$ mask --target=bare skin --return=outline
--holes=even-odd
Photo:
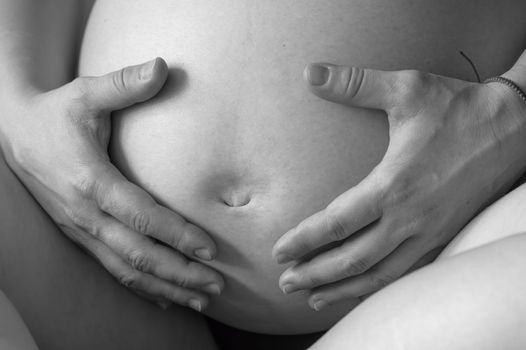
[[[3,44],[0,48],[1,84],[10,88],[0,90],[0,103],[2,107],[0,130],[0,143],[7,162],[67,236],[92,253],[113,276],[131,289],[157,303],[164,309],[172,303],[203,309],[208,302],[208,294],[220,294],[224,281],[218,273],[198,262],[188,263],[189,257],[199,260],[212,260],[217,252],[216,245],[206,232],[188,222],[180,215],[160,205],[145,191],[127,180],[111,163],[106,152],[110,134],[110,111],[149,99],[161,89],[166,80],[167,70],[165,62],[159,59],[143,64],[119,69],[102,77],[73,79],[78,46],[91,2],[87,0],[73,1],[55,0],[36,3],[30,0],[0,1],[0,34]],[[154,244],[152,238],[172,248]],[[147,265],[156,271],[140,271]]]
[[[497,349],[518,350],[526,347],[526,338],[523,331],[525,325],[526,303],[523,293],[526,283],[523,277],[526,269],[526,257],[524,253],[526,246],[526,220],[523,214],[526,204],[526,186],[523,185],[492,205],[471,222],[446,249],[436,262],[399,280],[371,297],[343,319],[313,346],[311,350],[329,349],[334,350],[354,348],[367,350],[392,349],[396,350],[437,349]]]
[[[171,71],[165,89],[155,100],[115,113],[111,158],[129,179],[143,187],[161,203],[208,231],[218,246],[218,257],[209,264],[225,277],[225,289],[220,297],[213,297],[206,314],[236,327],[268,333],[305,333],[328,328],[360,301],[358,297],[372,290],[369,281],[382,281],[364,273],[365,288],[357,293],[334,293],[332,304],[316,314],[312,308],[311,285],[298,285],[303,291],[284,296],[278,283],[281,273],[291,265],[278,266],[271,253],[275,242],[285,233],[359,183],[381,161],[388,146],[393,165],[401,154],[411,155],[412,165],[428,159],[426,166],[398,167],[401,175],[394,179],[388,166],[361,191],[367,199],[385,188],[395,210],[397,199],[391,184],[400,188],[400,197],[408,197],[410,210],[425,208],[422,203],[436,203],[437,194],[443,194],[441,203],[461,203],[460,185],[471,200],[468,206],[438,206],[459,215],[445,227],[444,211],[426,210],[428,220],[417,223],[444,231],[421,230],[416,241],[385,262],[387,277],[403,273],[430,250],[445,245],[480,206],[501,189],[476,191],[480,182],[489,183],[500,169],[509,169],[507,182],[520,171],[524,129],[512,129],[513,152],[495,153],[490,119],[498,115],[484,115],[486,123],[474,124],[482,104],[491,97],[491,113],[508,104],[514,109],[500,119],[506,131],[522,105],[506,88],[484,86],[462,81],[474,77],[471,67],[458,53],[459,46],[475,58],[480,70],[493,75],[504,73],[523,50],[522,31],[495,23],[490,2],[475,7],[468,3],[428,1],[413,7],[404,2],[389,7],[386,2],[312,1],[260,2],[228,1],[212,4],[207,1],[172,2],[159,0],[145,5],[141,2],[104,1],[95,5],[87,27],[80,56],[80,75],[100,75],[154,54],[165,58]],[[304,67],[313,61],[379,67],[383,69],[416,68],[463,79],[427,78],[415,71],[389,72],[373,80],[354,107],[322,101],[305,89]],[[346,256],[338,255],[321,272],[345,270],[359,272],[364,253],[371,261],[398,247],[400,240],[416,232],[406,232],[406,216],[416,212],[404,210],[385,216],[393,221],[380,234],[362,235],[362,242],[349,242]],[[441,91],[444,99],[462,92],[466,86],[473,86],[472,100],[465,94],[453,112],[444,108],[447,104],[430,93],[427,112],[398,129],[389,129],[387,115],[371,102],[381,98],[394,86],[401,89],[389,102],[399,105],[398,97],[404,101],[398,119],[420,108],[424,91]],[[335,101],[345,80],[343,74],[333,80],[341,83],[309,88],[319,96]],[[475,166],[460,168],[457,175],[447,171],[440,172],[441,182],[433,183],[427,176],[430,167],[446,171],[451,161]],[[500,165],[476,182],[466,180],[497,159]],[[504,16],[514,16],[525,3],[508,1]],[[432,157],[440,148],[448,155],[462,149],[464,158]],[[477,149],[492,149],[474,163],[467,161]],[[341,210],[360,223],[369,218],[355,211]],[[428,143],[420,128],[437,133],[436,143]],[[402,193],[404,183],[421,185],[424,190]],[[439,129],[441,118],[436,115],[452,115],[447,128]],[[453,142],[447,142],[451,130],[458,131]],[[347,268],[336,270],[342,260],[350,262]],[[479,55],[490,47],[495,56]],[[495,29],[480,32],[479,23]],[[433,11],[431,22],[419,20]],[[463,137],[465,130],[472,130],[473,134]],[[422,137],[418,142],[405,136]],[[319,276],[305,273],[306,279]],[[477,138],[477,133],[492,137]]]
[[[175,345],[185,349],[214,350],[215,345],[202,317],[189,309],[173,306],[169,312],[164,312],[150,302],[132,293],[113,279],[96,260],[82,251],[65,237],[9,169],[1,156],[0,159],[0,255],[0,288],[18,310],[41,350],[92,349],[128,349],[132,350],[155,349],[173,349]]]
[[[407,349],[492,349],[496,348],[523,349],[526,340],[520,337],[526,313],[523,294],[526,264],[523,253],[526,245],[526,236],[520,233],[526,229],[526,219],[522,214],[526,208],[526,186],[522,186],[496,203],[476,218],[448,247],[439,261],[394,283],[368,299],[346,317],[314,345],[313,349],[347,349],[351,346],[366,349],[395,348],[402,345]],[[197,315],[180,308],[162,312],[117,284],[97,263],[83,253],[63,236],[5,165],[0,161],[0,195],[7,200],[0,203],[0,265],[10,269],[0,269],[0,286],[16,305],[41,349],[142,349],[146,348],[171,349],[176,345],[194,349],[215,349],[207,329]],[[21,325],[17,315],[2,313],[8,324]],[[16,213],[26,213],[25,220],[18,220]],[[82,316],[71,322],[72,315]],[[29,345],[28,334],[23,335]],[[468,337],[467,332],[478,336]],[[495,327],[496,318],[500,327]],[[10,332],[10,341],[15,340]]]
[[[306,219],[276,242],[274,251],[281,263],[299,260],[297,264],[283,273],[279,281],[284,291],[313,290],[309,302],[317,310],[346,298],[366,295],[399,278],[422,258],[422,253],[447,244],[475,213],[481,209],[480,203],[490,203],[507,191],[524,171],[526,128],[526,105],[513,90],[502,84],[478,84],[417,72],[385,72],[355,68],[331,66],[317,66],[310,69],[327,69],[329,77],[325,83],[311,87],[316,93],[331,100],[349,105],[381,109],[388,113],[390,126],[390,145],[380,164],[359,184],[338,197],[323,210]],[[306,261],[301,258],[326,245],[340,243],[333,249],[329,249]],[[504,75],[514,75],[512,70]],[[525,72],[516,76],[526,76]]]
[[[227,61],[226,68],[237,68],[233,70],[238,73],[240,72],[240,67],[244,69],[246,74],[242,75],[245,80],[229,80],[230,76],[227,69],[222,71],[217,69],[217,66],[209,66],[216,75],[210,75],[215,79],[212,79],[206,84],[204,79],[187,80],[188,83],[197,82],[205,85],[209,84],[208,89],[200,90],[194,90],[190,89],[187,91],[193,91],[197,97],[210,96],[214,97],[205,100],[197,98],[194,102],[194,106],[206,107],[203,102],[216,103],[215,107],[223,107],[223,109],[219,108],[225,116],[232,116],[232,119],[226,118],[226,123],[225,125],[214,123],[214,119],[207,118],[207,116],[199,113],[194,114],[188,113],[181,118],[177,125],[169,127],[166,120],[158,120],[162,127],[156,129],[154,124],[149,123],[151,129],[141,127],[140,123],[133,124],[138,120],[129,120],[132,122],[127,126],[131,128],[126,130],[124,121],[117,129],[118,132],[113,145],[114,154],[113,155],[118,164],[127,174],[129,178],[139,183],[151,192],[158,201],[173,209],[178,209],[179,212],[192,222],[198,223],[207,227],[214,239],[219,239],[220,243],[220,249],[224,254],[213,267],[217,268],[227,276],[231,285],[235,285],[237,278],[238,286],[247,287],[239,289],[232,288],[223,299],[218,299],[217,307],[213,305],[209,312],[217,317],[232,318],[228,322],[252,329],[257,329],[267,331],[273,331],[272,327],[278,328],[282,331],[293,332],[303,332],[323,328],[335,321],[340,315],[330,312],[332,311],[319,313],[316,318],[303,317],[307,312],[311,312],[306,305],[306,299],[303,295],[294,302],[280,302],[282,296],[278,296],[279,290],[275,287],[267,293],[261,288],[266,288],[269,284],[259,277],[268,275],[262,273],[266,269],[272,269],[274,274],[271,278],[276,277],[284,268],[272,266],[270,254],[265,256],[257,254],[264,250],[265,246],[268,246],[270,252],[270,247],[276,238],[276,232],[283,232],[286,226],[292,227],[298,219],[309,215],[308,212],[315,212],[317,206],[320,210],[338,194],[344,191],[339,187],[351,187],[364,176],[374,165],[378,161],[385,150],[387,140],[384,138],[384,143],[382,143],[382,137],[376,138],[371,136],[376,132],[382,133],[386,136],[387,127],[386,122],[381,112],[374,112],[370,110],[361,110],[357,109],[350,113],[352,118],[343,118],[337,114],[346,110],[332,105],[326,108],[334,108],[331,112],[326,112],[325,108],[319,108],[317,115],[310,114],[303,111],[298,111],[297,103],[291,113],[286,113],[287,109],[291,107],[283,96],[288,96],[283,92],[289,91],[291,85],[284,84],[280,85],[275,84],[276,77],[285,78],[284,80],[280,80],[281,83],[286,82],[294,84],[295,78],[287,80],[285,72],[290,71],[284,67],[279,67],[278,73],[270,69],[265,70],[249,69],[258,67],[250,67],[251,62],[256,62],[256,66],[261,65],[267,68],[266,64],[273,62],[265,60],[270,58],[264,55],[259,56],[255,55],[260,61],[242,61],[240,62],[235,59],[238,56],[231,56],[234,61]],[[500,56],[494,55],[491,62],[487,62],[491,67],[491,71],[499,72],[497,65],[503,67],[507,61],[512,60],[504,53],[513,51],[517,49],[520,38],[516,36],[513,41],[513,36],[504,35],[503,32],[492,31],[493,36],[492,40],[495,45],[494,49],[502,55]],[[173,158],[169,158],[168,161],[160,159],[147,159],[152,153],[148,153],[148,147],[140,147],[142,137],[142,142],[147,141],[147,145],[151,147],[154,141],[158,141],[166,147],[173,147],[174,144],[167,143],[167,139],[162,140],[159,135],[144,133],[145,129],[150,132],[171,132],[172,137],[179,136],[171,141],[176,143],[181,142],[180,147],[175,147],[176,151],[181,153],[173,153],[173,150],[168,149],[170,155],[174,155],[180,159],[187,159],[189,162],[175,162]],[[252,87],[251,81],[266,81],[267,87],[278,86],[284,89],[281,93],[277,92],[269,97],[275,103],[282,108],[277,111],[265,111],[260,108],[273,105],[270,103],[265,103],[257,98],[263,98],[269,89],[253,90],[252,95],[246,96],[248,100],[239,100],[235,99],[231,100],[228,94],[237,91],[245,92],[250,91],[242,87]],[[450,74],[459,77],[466,73],[456,65],[450,65],[446,60],[436,57],[436,62],[434,63],[427,60],[419,61],[417,58],[414,63],[414,67],[438,72],[444,74],[448,73],[448,69],[451,69]],[[143,166],[142,161],[153,161],[155,166],[155,161],[160,161],[160,164],[170,164],[178,166],[178,171],[163,173],[157,171],[163,167],[153,167]],[[146,264],[139,264],[132,267],[144,266],[145,273],[154,275],[157,271],[151,270],[151,266],[157,266],[151,264],[151,261],[159,258],[155,254],[145,255],[142,250],[139,257],[147,257],[147,259],[138,259],[146,262]],[[113,241],[109,239],[113,235],[102,235],[104,236],[95,235],[105,238],[104,244],[114,243],[114,247],[105,250],[105,253],[100,257],[108,259],[116,254],[115,250],[111,249],[122,244],[122,241]],[[282,44],[281,40],[272,41],[273,37],[269,36],[269,32],[265,31],[264,27],[255,27],[262,29],[258,34],[269,41],[261,40],[271,46],[276,43]],[[251,209],[256,204],[255,215],[237,214],[231,214],[235,211],[224,207],[235,208],[248,207],[244,209]],[[361,144],[365,144],[367,151],[373,153],[355,153],[356,148],[346,142],[353,139]],[[375,57],[359,57],[357,56],[350,60],[359,62],[361,61],[382,66],[382,61],[374,61]],[[266,322],[260,322],[253,324],[248,324],[247,319],[254,318],[254,314],[250,315],[243,314],[243,312],[252,312],[257,315],[265,317]],[[343,63],[345,56],[352,55],[352,52],[366,52],[357,50],[355,46],[351,44],[353,51],[347,54],[340,52],[335,54],[335,60]],[[226,18],[232,19],[228,14],[243,14],[244,8],[238,8],[234,7],[225,7],[227,14]],[[272,7],[265,7],[265,3],[259,8],[252,12],[258,15],[250,19],[258,18],[265,10],[271,12],[276,9]],[[198,54],[198,50],[183,51],[192,45],[184,45],[184,42],[178,41],[178,45],[180,45],[180,50],[178,54],[188,54],[194,52]],[[190,72],[195,75],[188,75],[192,78],[201,74],[199,68],[204,68],[206,73],[207,65],[195,65]],[[303,102],[307,101],[309,103],[300,104],[303,108],[314,100],[305,99],[304,95],[298,94],[296,95],[292,94],[292,101],[298,99]],[[192,133],[187,129],[182,131],[180,130],[192,125],[192,121],[198,123],[203,122],[196,132]],[[445,34],[455,37],[459,34],[457,26],[447,26],[443,28],[451,30]],[[176,193],[168,193],[169,186],[165,186],[161,181],[174,181],[175,185]],[[153,106],[153,104],[141,106],[133,110],[136,112],[135,117],[139,119],[139,112],[144,111]],[[206,134],[206,126],[220,127],[224,126],[220,133],[215,133],[217,129],[210,133]],[[259,174],[258,170],[266,169],[275,170],[271,175],[263,173],[262,177],[253,177],[254,174]],[[362,123],[358,123],[351,128],[344,128],[343,126],[351,122],[347,120],[355,120],[355,118],[359,119]],[[213,53],[218,51],[211,50],[207,48],[207,55],[200,56],[213,61],[214,57]],[[350,130],[356,131],[355,127],[362,128],[353,138],[349,138],[346,133]],[[193,7],[195,11],[192,15],[207,13],[206,8]],[[217,26],[217,28],[228,31],[229,28],[234,28],[236,24],[234,20],[232,23],[228,22],[223,22],[234,26]],[[335,22],[330,20],[330,15],[339,12],[331,12],[331,7],[323,6],[330,11],[323,13],[323,16],[328,16],[330,24]],[[340,150],[350,157],[354,161],[345,162],[341,162],[342,158]],[[287,164],[286,171],[282,174],[283,166],[273,168],[273,163],[277,161],[283,164]],[[239,312],[229,314],[224,312],[219,312],[221,307],[228,307],[229,311],[237,309]],[[194,188],[195,192],[201,195],[185,197],[185,190],[192,191]],[[335,151],[334,155],[338,153],[338,157],[324,157],[325,151]],[[226,168],[217,167],[214,158],[218,156]],[[185,153],[184,145],[196,146],[196,140],[199,147],[191,147],[193,152]],[[160,175],[161,179],[148,178],[148,171],[156,172],[155,176]],[[263,48],[248,45],[246,46],[254,50],[262,49],[265,52],[277,52]],[[25,159],[22,157],[7,158],[15,165],[11,165],[16,169],[17,159]],[[119,57],[133,58],[132,55],[122,55],[123,49],[115,46],[113,49],[119,49],[121,56]],[[290,62],[294,66],[302,66],[305,64],[298,65],[297,56],[295,60],[285,60],[285,62]],[[286,120],[292,124],[288,125],[280,117],[282,112],[290,118]],[[260,104],[254,109],[247,101],[259,101]],[[178,106],[179,110],[175,109],[179,113],[189,106],[183,103]],[[342,40],[331,36],[333,45],[339,44]],[[320,115],[327,116],[332,113],[335,118],[317,119]],[[284,306],[293,308],[298,307],[298,312],[291,313],[290,310],[286,310]],[[340,32],[344,37],[348,37],[348,30],[336,30],[336,32]],[[259,131],[255,135],[245,132],[236,133],[236,131],[245,131],[255,130]],[[466,44],[478,41],[472,38],[461,37],[466,40]],[[428,41],[435,44],[442,34],[435,37],[431,36],[432,40]],[[226,95],[222,95],[225,81],[233,85],[227,85]],[[257,155],[262,149],[267,152],[263,154],[267,157],[258,158]],[[409,26],[410,31],[412,30],[417,31],[423,29],[417,25],[414,27]],[[357,299],[351,300],[348,299],[348,308],[353,306]],[[228,108],[228,102],[231,102],[238,108],[233,110]],[[386,68],[396,68],[388,66],[393,63],[392,56],[390,62],[384,62]],[[123,136],[133,136],[134,127],[136,132],[140,133],[129,139],[123,138]],[[305,190],[305,188],[313,189],[317,189],[320,193],[313,193]],[[504,50],[498,50],[497,46],[504,42],[505,43]],[[500,34],[508,37],[509,41],[504,41],[499,38]],[[131,31],[127,34],[136,36],[136,40],[140,40],[138,33],[132,33]],[[393,28],[388,26],[382,29],[393,33]],[[185,36],[194,40],[208,40],[197,37]],[[314,131],[304,126],[311,126],[316,124],[317,128]],[[212,175],[207,178],[200,178],[196,174]],[[162,106],[160,103],[156,112],[166,113],[166,111],[161,111]],[[120,20],[131,19],[124,14],[119,18]],[[443,41],[450,43],[448,35],[444,35]],[[164,45],[159,45],[156,43],[155,47],[161,47],[168,49],[171,47]],[[215,211],[217,203],[220,203],[222,210]],[[287,22],[280,18],[278,22],[284,26]],[[328,27],[322,23],[315,24],[311,29],[317,26]],[[426,47],[430,50],[423,50],[418,52],[432,52],[433,48]],[[128,116],[133,115],[131,110],[120,115],[123,116],[129,113]],[[234,137],[240,135],[249,135],[248,139],[243,139],[243,137]],[[521,13],[516,8],[515,11],[510,11],[509,15],[516,13]],[[177,186],[184,188],[182,194],[177,190]],[[104,74],[112,69],[105,68],[96,68],[104,70]],[[191,167],[196,165],[205,165],[200,169]],[[363,162],[372,162],[367,164],[371,167],[363,167]],[[334,180],[333,176],[341,177],[342,181]],[[270,310],[275,319],[267,317]],[[287,144],[289,149],[283,153],[279,153],[284,149]],[[249,309],[248,305],[252,306],[256,305],[260,308]],[[254,135],[267,136],[267,140],[263,137],[259,139]],[[211,111],[216,110],[215,108],[204,108],[204,110]],[[245,264],[240,264],[243,260],[243,256],[249,257],[245,260]],[[133,285],[142,285],[137,283],[137,279],[133,279]],[[322,46],[318,49],[325,52],[327,48]],[[331,42],[322,40],[323,44],[330,45]],[[209,215],[206,218],[198,216],[205,213]],[[103,62],[107,63],[116,64],[108,59]],[[145,176],[141,178],[141,171],[147,172]],[[451,13],[446,12],[444,14],[449,19]],[[372,120],[376,120],[378,124],[369,124]],[[186,139],[183,137],[194,137],[193,141]],[[255,72],[265,72],[266,75],[259,75]],[[363,171],[363,174],[357,174],[352,171]],[[196,179],[197,183],[187,183],[188,180],[192,181]],[[352,22],[342,21],[344,26]],[[246,55],[239,55],[239,58],[250,57]],[[136,149],[130,148],[126,151],[126,147],[136,147],[140,146]],[[132,45],[134,48],[143,47],[140,45]],[[176,31],[171,30],[172,33],[176,32],[180,33],[185,30]],[[488,39],[487,35],[484,33],[481,37]],[[143,282],[142,286],[151,286],[154,284],[144,284]],[[257,221],[258,212],[262,219]],[[404,61],[404,55],[397,57]],[[102,73],[94,71],[89,74],[97,74]],[[311,198],[304,198],[306,192]],[[235,220],[224,219],[228,217],[232,218],[233,215]],[[478,23],[476,16],[473,16],[473,20]],[[107,107],[106,109],[102,108],[105,112],[112,108]],[[195,119],[185,119],[184,116],[191,117]],[[306,119],[312,121],[312,123],[305,123]],[[223,136],[218,139],[213,139],[218,135]],[[196,158],[195,151],[197,148],[199,151]],[[137,157],[138,162],[134,162],[133,157]],[[220,170],[217,174],[210,170]],[[115,205],[110,207],[114,209],[120,207]],[[125,261],[126,255],[119,257]],[[337,311],[345,313],[345,309],[341,309]],[[6,132],[5,135],[12,135],[12,132]],[[291,51],[284,50],[283,52],[290,54]],[[438,19],[438,22],[444,24],[443,20]],[[113,30],[107,30],[106,34],[111,33]],[[484,10],[480,14],[484,19]],[[487,50],[487,41],[483,47]],[[181,279],[175,283],[181,285]],[[477,44],[472,47],[477,51]],[[11,128],[18,123],[11,123]],[[468,13],[473,14],[472,7]],[[213,43],[218,44],[217,40],[212,40]],[[255,115],[255,118],[249,118],[250,115]],[[455,11],[459,10],[458,6],[455,6]],[[324,172],[316,172],[321,168]],[[302,55],[300,53],[296,55],[307,56],[310,54]],[[129,21],[128,23],[136,23],[136,21]],[[142,31],[142,33],[151,33],[148,31]],[[466,31],[466,33],[475,33],[472,31]],[[289,141],[288,143],[280,142],[285,140]],[[7,150],[12,150],[13,148],[6,147]],[[295,139],[294,135],[298,136],[298,132],[300,136]],[[220,22],[223,17],[218,16]],[[478,50],[482,49],[482,46],[478,46]],[[216,88],[209,88],[216,84]],[[20,138],[20,140],[27,140],[27,138]],[[337,140],[344,140],[343,144]],[[457,23],[466,23],[464,20]],[[120,215],[114,214],[117,219]],[[413,36],[404,35],[405,38]],[[359,36],[354,36],[351,38],[359,38]],[[46,96],[52,96],[53,94],[46,94]],[[372,127],[384,125],[379,128]],[[141,156],[146,156],[145,158],[141,160]],[[135,244],[136,248],[142,246]],[[178,129],[181,134],[176,134]],[[342,5],[334,3],[334,7],[338,5]],[[397,16],[391,16],[394,18],[400,18]],[[294,17],[290,23],[294,23]],[[196,87],[189,84],[188,87]],[[209,94],[204,94],[201,92],[208,92]],[[160,146],[157,150],[163,150]],[[22,153],[16,153],[19,157]],[[157,190],[154,186],[160,186]],[[294,298],[288,298],[288,300],[294,300]],[[317,154],[320,150],[322,155]],[[381,9],[384,7],[380,6],[377,8]],[[163,22],[159,21],[161,27]],[[173,62],[169,60],[170,66]],[[205,166],[214,165],[209,168]],[[242,254],[231,254],[236,252]],[[257,113],[264,113],[259,116]],[[159,30],[167,28],[157,28]],[[232,52],[229,47],[228,52]],[[301,79],[299,74],[297,79]],[[253,78],[263,78],[261,80]],[[184,90],[179,90],[179,92],[184,92]],[[175,176],[180,176],[180,178],[175,178]],[[95,198],[95,203],[99,202]],[[241,226],[236,226],[238,222]],[[247,236],[247,232],[252,233]],[[306,36],[312,39],[312,36]],[[252,42],[248,40],[249,45]],[[394,62],[400,62],[395,59]],[[185,80],[181,78],[180,82]],[[259,118],[263,116],[268,118]],[[48,130],[43,127],[42,130]],[[240,144],[245,147],[239,147]],[[47,177],[41,177],[42,180]],[[148,234],[150,232],[141,232]],[[280,320],[276,323],[274,320]],[[225,43],[219,42],[220,45]],[[310,55],[314,56],[311,51]],[[125,134],[130,131],[131,129],[131,133]],[[258,161],[253,164],[254,160]],[[254,239],[257,240],[255,245]],[[119,271],[122,272],[122,269],[118,269]],[[144,15],[143,11],[140,15]],[[188,42],[185,44],[193,44]],[[347,56],[345,60],[349,60]],[[233,66],[229,66],[230,62]],[[237,83],[242,84],[236,86]],[[256,114],[252,114],[256,110]],[[225,121],[222,117],[221,121]],[[208,153],[211,149],[212,153]],[[105,193],[100,191],[97,193]],[[138,227],[144,226],[140,224]],[[234,236],[234,240],[230,235]],[[284,316],[279,314],[287,314]],[[265,19],[265,16],[260,17]],[[286,19],[291,21],[291,18]],[[426,28],[429,23],[426,23]],[[210,33],[210,30],[205,33]],[[161,35],[161,38],[166,37]],[[25,119],[30,121],[30,118]],[[277,129],[276,125],[280,126]],[[31,163],[26,162],[26,165]],[[124,142],[131,142],[127,144]],[[78,213],[83,211],[76,211]],[[230,36],[224,36],[225,38]],[[250,153],[251,151],[256,153]],[[127,263],[131,263],[132,260]],[[234,294],[233,290],[236,290]],[[249,279],[244,278],[245,276]],[[286,13],[286,11],[281,12]],[[319,124],[314,123],[319,122]]]

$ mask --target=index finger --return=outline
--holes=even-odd
[[[333,242],[342,241],[379,218],[381,214],[379,195],[378,191],[373,188],[367,179],[338,197],[325,209],[315,214],[303,221],[297,226],[286,233],[275,243],[272,254],[279,263],[286,263],[298,259],[315,250]]]
[[[100,209],[122,222],[132,229],[143,234],[158,239],[189,257],[210,260],[214,258],[217,252],[216,246],[212,239],[202,229],[187,221],[180,215],[160,205],[145,191],[138,186],[130,182],[109,162],[100,169],[98,177],[91,190],[91,194],[99,205]]]

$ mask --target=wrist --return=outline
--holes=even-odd
[[[504,77],[512,80],[517,86],[521,88],[522,91],[526,91],[526,51],[524,51],[521,56],[512,68],[503,74],[501,75]]]

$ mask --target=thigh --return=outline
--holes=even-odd
[[[512,191],[488,207],[472,220],[443,251],[438,260],[443,259],[480,246],[491,243],[509,236],[526,231],[526,184],[523,184]]]
[[[388,349],[464,349],[482,350],[487,349],[526,349],[526,334],[522,331],[526,326],[526,299],[523,294],[526,287],[526,233],[526,186],[521,186],[488,208],[473,220],[446,249],[437,261],[404,277],[370,297],[345,317],[314,345],[313,349]]]
[[[18,309],[41,349],[132,349],[215,349],[214,343],[202,316],[182,307],[172,307],[167,312],[141,299],[120,285],[95,261],[85,254],[62,234],[11,172],[0,156],[0,287]]]

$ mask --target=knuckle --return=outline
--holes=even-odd
[[[398,175],[393,177],[385,182],[383,190],[381,192],[381,200],[385,207],[398,207],[402,203],[404,203],[414,196],[417,191],[417,187],[414,180],[407,176],[403,174]]]
[[[390,219],[385,224],[382,229],[383,233],[383,242],[387,245],[397,245],[410,238],[418,236],[429,229],[429,227],[433,227],[429,220],[411,206],[404,209],[404,212],[398,216]]]
[[[92,78],[86,77],[78,77],[70,83],[71,90],[70,88],[71,96],[72,100],[78,102],[82,102],[82,104],[85,104],[91,92],[90,85],[90,79]]]
[[[301,285],[310,286],[310,287],[315,286],[317,286],[323,284],[323,282],[321,278],[305,272],[298,272],[298,278],[301,282]]]
[[[116,91],[122,95],[126,95],[125,94],[128,89],[129,83],[128,85],[127,78],[128,74],[127,73],[129,69],[125,68],[118,71],[111,75],[111,82]]]
[[[101,240],[104,238],[104,231],[102,227],[97,225],[91,227],[90,232],[92,235],[93,236],[98,239]]]
[[[148,256],[144,252],[137,250],[133,250],[129,255],[129,261],[132,267],[137,270],[143,272],[150,272],[152,263]]]
[[[101,159],[87,166],[83,167],[79,169],[71,182],[71,185],[74,191],[77,196],[86,200],[94,201],[100,210],[106,213],[112,213],[111,209],[115,209],[116,204],[114,201],[115,184],[108,185],[108,181],[105,179],[108,175],[107,164],[107,160]]]
[[[340,77],[341,79],[341,83],[344,89],[343,91],[343,95],[345,99],[353,99],[360,91],[365,80],[365,70],[361,68],[357,67],[343,67]]]
[[[170,242],[168,242],[173,248],[179,251],[182,251],[185,247],[186,246],[182,243],[190,236],[186,229],[180,229],[182,230],[182,234],[178,233],[181,232],[178,230],[170,235]]]
[[[131,271],[130,272],[122,273],[122,274],[118,276],[118,281],[124,286],[128,288],[135,289],[137,288],[137,286],[139,278],[139,274],[135,272]]]
[[[399,237],[404,240],[416,235],[418,235],[420,231],[422,226],[422,222],[420,218],[416,217],[415,218],[409,219],[406,223],[405,225],[398,234]]]
[[[96,187],[96,182],[94,179],[94,177],[89,174],[79,172],[73,180],[72,185],[74,190],[78,194],[83,198],[88,198],[92,197]]]
[[[106,165],[101,163],[98,167],[98,171],[93,170],[99,174],[97,177],[93,176],[97,180],[93,180],[93,184],[91,194],[95,199],[100,209],[104,212],[109,213],[113,213],[123,207],[121,194],[123,191],[122,182],[112,178],[111,170]]]
[[[340,265],[343,272],[346,276],[352,276],[361,274],[369,269],[370,265],[367,259],[360,257],[346,257],[341,260]]]
[[[132,228],[136,231],[146,235],[146,234],[150,234],[152,229],[152,222],[151,217],[149,213],[143,210],[137,210],[132,216]]]
[[[77,208],[72,206],[64,207],[64,212],[66,216],[75,227],[85,230],[89,228],[90,233],[97,237],[101,236],[100,235],[100,230],[92,229],[89,224],[89,220],[87,219],[86,215],[83,214],[82,210],[78,210]]]
[[[183,288],[189,288],[191,284],[191,279],[183,273],[180,273],[174,276],[174,282],[178,285]]]
[[[325,220],[326,227],[330,238],[335,241],[340,241],[348,237],[349,233],[347,228],[341,219],[341,216],[337,213],[333,212],[333,210],[331,210],[326,213]]]
[[[408,102],[414,102],[416,97],[417,98],[421,96],[426,93],[429,83],[430,75],[424,72],[417,70],[406,70],[398,72],[399,78],[397,82],[396,90],[400,93],[402,99]]]
[[[383,288],[391,283],[396,279],[394,275],[385,273],[383,273],[378,272],[371,274],[369,277],[369,283],[371,287],[374,291],[379,290]]]
[[[428,74],[418,70],[406,70],[400,72],[400,81],[406,89],[417,90],[423,87],[427,83],[428,79]]]
[[[190,245],[189,243],[192,239],[193,235],[191,231],[191,226],[186,222],[184,222],[180,225],[179,225],[173,229],[169,230],[169,233],[167,237],[168,241],[164,243],[166,243],[178,251],[182,251]]]
[[[102,184],[98,182],[94,182],[92,193],[95,198],[100,209],[101,210],[106,213],[113,213],[119,209],[123,204],[119,202],[118,189],[118,185],[114,183],[108,184],[108,182]]]

